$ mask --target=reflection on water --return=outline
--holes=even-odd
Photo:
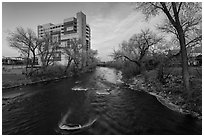
[[[18,97],[14,100],[10,99],[10,103],[3,108],[2,113],[2,122],[3,134],[201,134],[201,121],[194,120],[192,117],[186,116],[170,110],[164,106],[154,97],[144,92],[136,91],[126,88],[121,80],[122,78],[121,72],[114,69],[99,67],[94,73],[85,74],[82,76],[49,83],[41,85],[37,85],[23,88],[21,90],[17,89],[8,90],[4,91],[3,97],[8,98],[13,94],[24,92],[25,96]]]
[[[117,70],[104,67],[100,67],[102,68],[97,68],[95,74],[101,78],[105,81],[115,84],[120,83],[122,78],[122,74],[121,71],[117,71]]]

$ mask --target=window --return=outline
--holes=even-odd
[[[53,43],[58,42],[59,42],[59,38],[58,33],[57,35],[53,35],[52,37],[52,41]]]
[[[73,26],[69,27],[68,28],[67,26],[66,31],[69,31],[73,30]]]

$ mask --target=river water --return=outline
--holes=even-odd
[[[15,89],[3,90],[2,94],[3,98],[2,121],[2,134],[36,134],[34,135],[43,134],[89,134],[98,135],[115,134],[119,135],[122,134],[172,134],[202,134],[202,125],[201,121],[193,118],[192,117],[175,112],[162,105],[155,97],[143,92],[129,89],[121,80],[122,78],[121,72],[117,71],[118,70],[102,67],[98,67],[95,71],[81,76],[63,80],[35,85]]]

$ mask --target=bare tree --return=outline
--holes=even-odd
[[[183,81],[186,93],[188,93],[188,95],[191,95],[190,88],[189,79],[188,64],[187,51],[186,46],[192,43],[194,43],[194,41],[198,39],[198,41],[202,38],[199,36],[196,38],[191,39],[193,40],[188,40],[187,36],[188,37],[190,33],[190,31],[195,30],[197,24],[198,25],[201,20],[201,16],[197,14],[200,13],[202,9],[201,8],[201,3],[196,3],[188,2],[190,3],[176,2],[148,2],[144,3],[141,3],[137,4],[137,9],[142,10],[142,11],[146,16],[148,18],[153,15],[154,16],[160,13],[164,13],[166,16],[169,23],[163,27],[163,30],[173,33],[177,36],[179,43],[182,62],[182,71]],[[187,41],[189,42],[187,44],[186,40]]]
[[[179,16],[180,22],[184,32],[186,41],[186,48],[188,49],[193,47],[198,44],[201,45],[202,35],[202,25],[201,27],[202,20],[201,7],[198,5],[191,3],[183,3],[182,10],[180,10]],[[171,20],[166,19],[164,23],[160,26],[158,28],[164,32],[174,34],[175,38],[176,38],[175,41],[178,41],[179,40],[179,36],[177,31],[170,21]]]
[[[37,46],[38,51],[38,55],[40,58],[40,60],[42,64],[42,68],[45,69],[52,63],[53,63],[54,59],[53,59],[55,55],[59,48],[60,43],[58,42],[60,41],[52,41],[52,36],[48,33],[45,32],[43,37],[38,39],[38,48]]]
[[[80,66],[78,66],[80,62],[81,52],[82,47],[81,40],[79,39],[72,39],[64,46],[66,47],[62,47],[64,53],[67,59],[67,64],[65,70],[64,74],[65,73],[66,73],[72,62],[74,62],[77,69]]]
[[[25,55],[27,59],[26,64],[26,74],[28,74],[27,67],[28,69],[29,58],[30,58],[32,54],[31,70],[30,74],[32,73],[35,62],[36,54],[36,50],[38,45],[37,42],[37,38],[34,32],[30,29],[28,29],[26,30],[21,27],[16,28],[16,31],[12,32],[10,32],[8,38],[7,36],[8,43],[9,41],[9,46],[10,46],[17,49],[18,50],[24,55]],[[31,55],[30,54],[31,52]]]
[[[156,36],[156,34],[155,34],[148,29],[146,31],[142,30],[142,32],[138,34],[133,35],[129,40],[128,42],[126,41],[125,41],[120,45],[120,49],[116,51],[114,51],[114,57],[115,59],[123,57],[128,60],[135,63],[139,68],[140,71],[144,71],[145,70],[143,62],[143,59],[147,53],[150,47],[159,43],[162,39]]]
[[[88,62],[87,60],[88,64],[87,62],[88,65],[95,63],[97,63],[98,59],[97,61],[96,57],[98,53],[98,51],[97,50],[89,49],[87,55],[89,56],[87,58]]]

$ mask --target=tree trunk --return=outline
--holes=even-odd
[[[27,76],[28,68],[28,58],[27,56],[26,63],[26,74]]]
[[[144,73],[146,70],[145,63],[141,61],[138,63],[141,64],[137,67],[139,67],[139,72],[140,74],[144,74]]]
[[[66,73],[68,69],[71,64],[71,61],[73,60],[69,60],[65,69],[64,73],[66,74]]]
[[[163,84],[165,84],[164,75],[164,64],[162,63],[160,63],[158,67],[157,77],[159,81]]]
[[[34,53],[33,56],[33,64],[32,62],[33,66],[35,66],[35,59],[36,57]]]
[[[32,75],[35,62],[35,50],[31,50],[31,52],[33,56],[32,60],[31,61],[31,69],[29,73],[30,77]]]
[[[187,94],[189,95],[191,94],[190,89],[190,85],[189,80],[190,78],[188,70],[188,64],[187,51],[185,43],[185,38],[183,30],[181,27],[178,28],[179,40],[181,52],[182,66],[182,74],[184,87]]]
[[[28,75],[28,71],[29,59],[30,54],[28,50],[28,52],[26,62],[26,77]]]
[[[188,69],[188,65],[187,52],[186,48],[185,35],[179,19],[179,11],[177,11],[176,4],[175,2],[172,2],[173,13],[174,15],[174,20],[167,8],[165,3],[163,1],[161,4],[163,8],[164,13],[166,14],[169,20],[174,27],[178,33],[179,37],[180,48],[181,52],[182,66],[182,72],[183,82],[185,90],[185,91],[188,95],[192,94],[190,92],[189,74]]]
[[[33,52],[33,57],[31,65],[31,68],[30,75],[32,75],[33,70],[35,62],[35,54]]]

